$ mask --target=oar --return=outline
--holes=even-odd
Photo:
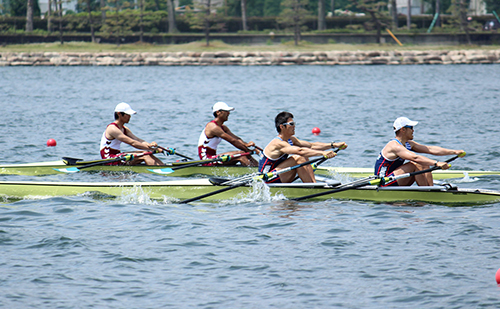
[[[313,170],[315,171],[317,167],[318,166],[323,163],[327,159],[323,159],[316,163],[312,164]],[[339,151],[344,149],[348,147],[346,145],[342,145],[344,146],[338,148],[333,152],[338,153]],[[298,180],[299,176],[296,176],[292,182],[296,182],[294,181]]]
[[[106,159],[83,165],[78,167],[62,168],[52,168],[55,170],[60,172],[69,173],[74,173],[78,172],[82,169],[83,169],[95,166],[108,164],[111,163],[121,161],[130,161],[134,159],[135,158],[160,152],[155,150],[156,151],[145,152],[145,153],[134,155],[136,154],[126,154],[126,155],[114,158]]]
[[[243,156],[247,156],[253,154],[250,152],[246,152],[248,153],[243,153],[230,156],[228,155],[223,155],[219,157],[211,159],[205,160],[198,160],[194,162],[186,162],[186,164],[170,168],[148,169],[148,171],[155,173],[164,175],[173,173],[177,170],[193,166],[197,166],[202,164],[206,164],[220,161],[225,162],[229,161],[234,158],[237,158]]]
[[[192,158],[177,152],[175,149],[171,148],[166,148],[159,146],[157,146],[157,148],[162,149],[166,153],[172,155],[174,154],[189,160],[195,160]]]
[[[393,181],[425,173],[428,173],[441,168],[436,166],[425,170],[423,170],[399,175],[373,179],[374,176],[363,179],[346,184],[331,190],[309,195],[291,199],[295,201],[299,201],[321,196],[332,194],[344,191],[358,188],[369,185],[378,185],[382,183],[392,182]],[[447,164],[458,158],[465,156],[465,152],[460,154],[445,161]]]
[[[255,173],[247,175],[231,180],[222,183],[221,185],[229,185],[229,186],[206,194],[192,198],[180,201],[181,204],[190,202],[198,200],[230,190],[239,187],[246,185],[249,181],[256,180],[266,180],[271,179],[279,175],[290,171],[322,160],[326,160],[326,157],[320,157],[291,167],[290,167],[277,171],[261,174],[263,173]]]

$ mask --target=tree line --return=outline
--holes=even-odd
[[[227,20],[234,17],[241,21],[241,31],[252,31],[248,26],[249,19],[271,17],[285,30],[293,33],[296,45],[300,40],[301,32],[306,31],[305,23],[313,17],[316,21],[316,30],[322,31],[327,29],[326,16],[361,13],[367,17],[362,29],[376,32],[379,43],[382,30],[390,28],[395,30],[399,27],[396,0],[381,1],[376,0],[223,0],[222,5],[211,0],[180,0],[179,5],[182,9],[177,12],[172,0],[133,0],[132,2],[123,0],[78,0],[75,11],[63,9],[64,0],[48,0],[48,10],[42,17],[47,24],[47,32],[58,31],[62,42],[62,34],[64,30],[90,28],[92,41],[95,42],[95,32],[99,31],[100,35],[116,38],[118,45],[121,37],[132,33],[138,28],[141,43],[145,28],[163,18],[168,20],[168,33],[179,33],[176,17],[186,21],[191,29],[205,33],[206,43],[209,44],[209,36],[211,31],[227,32]],[[437,12],[445,12],[452,16],[451,23],[467,34],[472,28],[467,18],[467,11],[471,0],[424,0],[430,7],[425,13],[433,15]],[[32,32],[34,16],[40,16],[39,0],[8,0],[7,7],[1,8],[5,16],[26,16],[25,32]],[[500,10],[500,0],[484,0],[489,11]],[[408,30],[411,28],[411,14],[409,10],[406,17]],[[436,18],[436,26],[440,26],[440,19]]]

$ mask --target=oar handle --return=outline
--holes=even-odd
[[[156,147],[168,153],[169,154],[173,155],[174,154],[182,157],[189,160],[194,160],[193,158],[189,157],[178,152],[173,148],[165,148],[161,146],[158,146]]]
[[[346,145],[342,145],[344,146],[338,148],[333,151],[336,153],[340,152],[339,151],[344,149],[348,147]],[[316,164],[316,167],[321,164],[327,160],[327,158],[325,157]]]

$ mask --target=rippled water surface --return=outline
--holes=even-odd
[[[324,202],[285,202],[268,196],[218,204],[198,203],[187,205],[151,201],[145,196],[130,196],[114,199],[91,196],[75,196],[1,203],[0,208],[0,307],[11,308],[270,308],[495,308],[500,306],[500,290],[495,281],[495,273],[500,267],[500,203],[473,207],[451,207],[418,203],[393,204],[329,200]],[[63,156],[94,158],[98,156],[99,141],[106,124],[112,121],[114,106],[123,100],[137,110],[129,126],[136,135],[195,157],[198,136],[205,123],[211,120],[211,104],[220,100],[237,107],[226,124],[238,135],[263,147],[274,137],[273,118],[279,111],[288,110],[295,115],[298,137],[312,141],[346,141],[350,147],[325,165],[371,167],[380,149],[393,135],[391,127],[395,117],[406,116],[420,122],[415,128],[415,140],[429,144],[467,150],[468,156],[453,163],[455,169],[500,170],[499,122],[500,106],[500,65],[451,65],[447,66],[221,67],[62,67],[0,67],[0,96],[1,164],[56,160]],[[1,176],[0,180],[102,181],[113,180],[166,180],[164,176],[148,175],[111,176],[81,173],[53,175],[45,177]],[[460,179],[452,181],[462,187],[476,187],[500,190],[500,178],[492,176],[479,179]],[[57,139],[57,147],[49,148],[44,145],[49,138]],[[311,129],[316,126],[322,129],[320,136],[312,136]],[[223,151],[232,148],[221,144]]]

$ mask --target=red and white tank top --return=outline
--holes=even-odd
[[[100,150],[101,158],[109,158],[111,154],[111,156],[116,155],[120,153],[120,146],[122,142],[117,139],[113,139],[111,140],[106,137],[106,129],[103,133],[100,144]],[[113,125],[120,129],[118,125],[117,124],[113,122],[108,125],[108,126]],[[126,127],[125,129],[124,127],[122,132],[126,135],[127,134]]]
[[[204,158],[216,155],[216,151],[218,146],[222,140],[222,138],[215,136],[211,138],[208,138],[205,132],[205,131],[206,126],[202,131],[199,138],[198,145],[198,152],[201,159],[206,159]],[[212,122],[219,126],[219,124],[214,120],[210,121]],[[224,130],[222,126],[220,127]]]

